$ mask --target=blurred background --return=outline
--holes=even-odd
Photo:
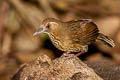
[[[102,33],[109,36],[114,40],[116,45],[115,48],[110,48],[107,46],[97,41],[97,42],[91,45],[89,45],[89,49],[87,53],[81,55],[79,58],[86,61],[90,61],[107,60],[111,63],[120,64],[120,0],[0,0],[0,80],[11,80],[11,78],[15,73],[18,68],[23,64],[32,61],[37,58],[40,54],[44,54],[48,55],[51,59],[54,59],[61,56],[63,52],[55,48],[52,44],[47,35],[43,34],[36,37],[31,36],[33,35],[33,34],[40,25],[42,20],[49,17],[55,18],[63,21],[67,21],[75,19],[82,19],[84,18],[91,19],[97,24],[100,31]]]

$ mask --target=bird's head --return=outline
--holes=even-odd
[[[57,29],[60,23],[60,21],[56,19],[52,18],[48,18],[44,20],[43,20],[41,25],[37,31],[32,35],[35,36],[41,33],[49,33]]]

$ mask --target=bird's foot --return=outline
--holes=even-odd
[[[80,52],[75,55],[75,56],[79,56],[85,52]]]
[[[62,55],[62,57],[69,56],[69,53],[68,52],[64,52]]]

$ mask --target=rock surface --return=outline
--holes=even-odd
[[[98,76],[94,71],[94,70],[90,68],[78,58],[72,54],[70,54],[67,56],[63,56],[59,58],[54,59],[53,61],[47,56],[43,54],[39,56],[38,59],[30,63],[25,64],[22,66],[21,67],[15,75],[14,74],[13,80],[104,80]]]
[[[104,60],[94,61],[90,62],[89,60],[89,62],[85,62],[87,65],[88,63],[88,66],[92,68],[92,70],[93,68],[95,72],[101,77],[105,80],[120,80],[120,64],[113,64],[111,61],[107,60],[102,59]]]

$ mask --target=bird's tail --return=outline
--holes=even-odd
[[[111,47],[114,47],[115,46],[114,42],[110,37],[106,36],[103,34],[99,33],[98,38],[97,36],[97,40],[99,40],[103,42],[105,44]]]

